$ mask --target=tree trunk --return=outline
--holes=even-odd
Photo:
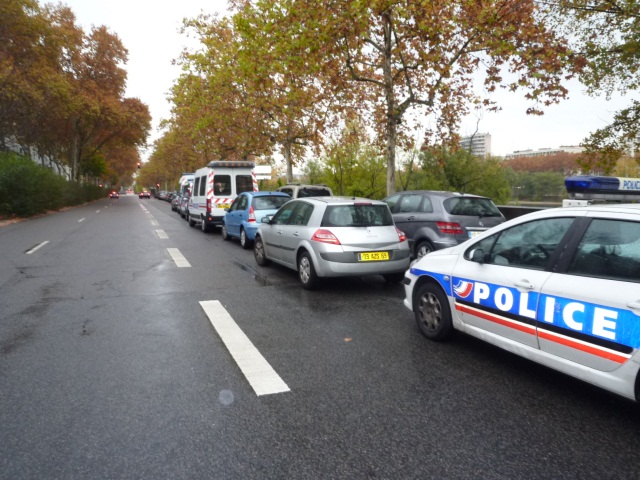
[[[386,138],[387,181],[386,187],[388,196],[395,193],[395,158],[396,136],[397,121],[395,109],[395,102],[391,64],[392,46],[391,10],[386,10],[382,15],[384,35],[384,47],[383,70],[385,89],[385,97],[387,109],[385,130]]]
[[[73,134],[71,153],[71,173],[72,181],[77,181],[79,176],[79,147],[78,132],[79,120],[74,121]]]
[[[293,183],[292,158],[291,145],[288,141],[283,144],[283,148],[286,166],[286,177],[287,183]]]

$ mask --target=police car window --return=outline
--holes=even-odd
[[[473,249],[482,246],[484,255],[484,263],[535,269],[544,269],[563,237],[566,233],[573,221],[573,217],[564,217],[562,218],[549,218],[520,224],[505,230],[495,235],[495,241],[490,237],[477,244],[468,251],[468,255],[472,253]]]
[[[194,195],[198,195],[199,185],[200,179],[198,176],[195,180]]]
[[[202,176],[200,179],[200,183],[199,196],[204,196],[206,193],[206,176]]]
[[[566,273],[637,282],[640,281],[640,223],[620,220],[600,219],[594,219],[590,224],[576,251],[568,269]]]

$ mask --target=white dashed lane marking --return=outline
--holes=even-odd
[[[82,218],[77,221],[80,223],[82,222],[85,221],[85,218]]]
[[[159,238],[163,239],[167,239],[169,238],[165,231],[163,230],[156,230],[156,232]]]
[[[230,353],[247,379],[257,396],[288,392],[290,389],[243,332],[219,301],[201,301],[200,304]]]
[[[50,242],[48,241],[44,241],[39,244],[35,246],[26,252],[24,252],[28,255],[32,254],[33,253],[44,246]]]
[[[167,250],[169,254],[172,258],[178,267],[191,267],[190,263],[187,260],[177,248],[167,248]]]

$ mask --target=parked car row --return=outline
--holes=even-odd
[[[188,221],[190,226],[200,225],[205,232],[219,226],[223,240],[238,239],[242,249],[254,248],[255,261],[262,267],[274,262],[296,270],[304,289],[314,289],[323,277],[381,275],[390,283],[400,282],[413,259],[419,258],[427,253],[461,243],[506,220],[491,200],[485,197],[447,192],[422,191],[404,192],[379,201],[364,198],[336,197],[326,185],[286,185],[273,192],[253,191],[248,162],[220,165],[227,162],[212,162],[192,175],[184,173],[180,183],[186,186],[172,204],[172,209]]]
[[[222,211],[221,226],[223,240],[239,239],[242,248],[252,248],[257,265],[264,266],[274,262],[296,271],[304,289],[313,289],[326,277],[381,275],[389,282],[403,281],[405,290],[404,305],[413,312],[419,332],[433,341],[448,339],[457,330],[636,401],[640,394],[640,205],[590,206],[550,209],[524,215],[507,222],[492,201],[485,197],[447,192],[417,191],[396,193],[382,201],[349,197],[300,195],[291,199],[291,193],[306,192],[304,188],[285,189],[275,192],[243,191]]]

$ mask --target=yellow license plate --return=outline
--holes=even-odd
[[[230,206],[230,204],[219,204],[218,203],[217,208],[226,209],[224,208],[229,208]]]
[[[385,261],[389,260],[389,253],[385,251],[383,252],[364,252],[358,254],[358,261]]]

